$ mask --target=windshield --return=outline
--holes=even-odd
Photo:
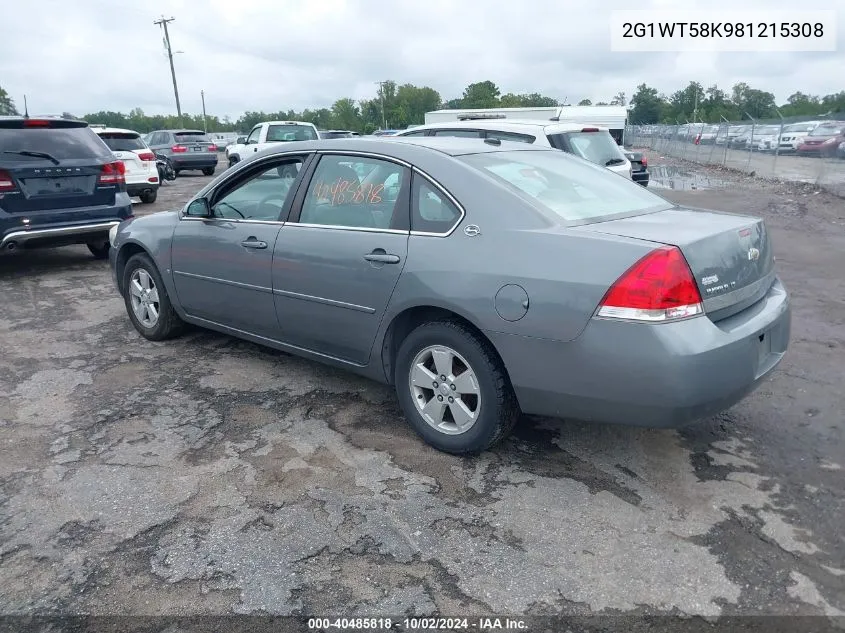
[[[837,125],[824,125],[817,127],[810,132],[808,136],[834,136],[838,134],[840,127],[837,123]]]
[[[318,136],[314,129],[310,126],[293,124],[280,124],[276,125],[269,125],[266,138],[266,142],[294,141],[317,140]]]
[[[547,135],[551,145],[557,149],[566,149],[568,144],[574,154],[599,165],[608,166],[621,164],[625,162],[624,155],[610,134],[606,131],[596,132],[567,132]]]
[[[779,126],[764,126],[755,128],[754,133],[755,136],[772,135],[778,134],[780,129]]]
[[[508,151],[461,156],[462,160],[548,212],[554,217],[569,222],[600,219],[622,214],[633,214],[671,208],[671,204],[625,177],[611,172],[602,167],[595,166],[552,151]]]
[[[130,151],[147,149],[139,135],[115,133],[100,133],[99,136],[112,151]]]

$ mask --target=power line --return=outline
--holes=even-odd
[[[172,51],[169,36],[168,27],[168,23],[175,21],[173,17],[167,19],[162,16],[159,20],[153,22],[162,28],[164,35],[165,46],[169,61],[175,98],[176,101],[177,113],[181,123],[182,118],[182,114],[178,90]]]

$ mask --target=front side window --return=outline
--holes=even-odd
[[[671,208],[671,204],[662,198],[643,189],[640,185],[600,167],[576,160],[554,151],[521,151],[517,152],[501,152],[467,155],[459,158],[538,207],[551,217],[566,222],[596,221],[618,215],[643,213]]]
[[[261,171],[251,176],[244,182],[225,192],[221,196],[216,198],[212,206],[213,216],[220,219],[277,221],[291,193],[293,184],[303,164],[301,156],[277,162],[270,168],[262,168]]]
[[[247,144],[258,143],[261,130],[261,126],[256,126],[250,133],[246,141]]]
[[[402,206],[400,194],[407,179],[407,170],[400,165],[384,160],[351,156],[327,155],[322,157],[310,182],[299,219],[300,223],[318,225],[378,229],[388,229],[407,225],[407,207],[403,219],[398,209]]]

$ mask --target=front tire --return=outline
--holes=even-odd
[[[157,268],[149,256],[144,253],[138,253],[129,259],[123,271],[123,292],[127,312],[136,330],[145,338],[152,341],[160,341],[178,336],[184,328],[184,323],[175,312]]]
[[[490,344],[478,337],[464,325],[455,321],[436,321],[422,324],[409,334],[402,343],[396,357],[394,382],[400,404],[406,417],[413,428],[427,443],[441,451],[454,454],[475,454],[490,448],[509,434],[520,415],[519,407],[503,365]]]
[[[239,160],[237,156],[233,156],[228,159],[228,164],[230,168],[237,164]]]
[[[110,245],[108,241],[103,242],[105,243],[92,243],[86,244],[89,250],[96,260],[101,260],[108,259],[109,255]]]

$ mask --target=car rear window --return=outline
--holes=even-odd
[[[279,125],[272,125],[268,126],[266,139],[268,142],[291,141],[318,140],[318,136],[314,129],[310,126],[291,124],[281,124]]]
[[[146,146],[138,134],[118,133],[98,133],[99,136],[112,151],[133,151],[146,149]]]
[[[175,138],[178,143],[194,143],[199,142],[206,143],[210,142],[208,137],[205,133],[198,131],[191,131],[187,132],[178,132],[174,133]]]
[[[323,132],[320,134],[323,139],[348,138],[350,138],[353,136],[351,132],[335,131],[329,132]]]
[[[569,147],[573,153],[591,162],[604,166],[611,164],[617,164],[624,163],[624,156],[617,143],[607,131],[587,132],[576,131],[578,132],[565,132],[547,135],[550,143],[556,149],[565,149]]]
[[[71,128],[30,128],[18,129],[0,128],[0,151],[5,153],[0,156],[0,160],[43,161],[44,158],[11,155],[5,152],[16,152],[24,151],[46,153],[58,160],[95,158],[110,156],[110,151],[100,138],[89,127],[73,127]]]
[[[672,207],[662,198],[649,192],[629,179],[606,169],[583,161],[574,160],[565,154],[553,151],[506,151],[467,155],[459,158],[489,176],[558,219],[567,222],[599,221],[613,216],[653,211]]]

